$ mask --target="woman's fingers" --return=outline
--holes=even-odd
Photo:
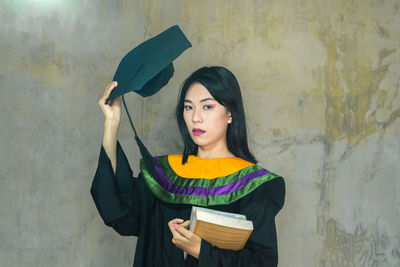
[[[101,98],[99,99],[98,103],[101,107],[102,106],[105,104],[105,100],[107,99],[113,88],[115,88],[114,83],[115,82],[110,82],[106,87],[104,92]]]
[[[170,229],[171,233],[173,233],[174,234],[176,227],[180,224],[184,222],[184,220],[182,219],[176,218],[168,222],[168,225]]]
[[[179,218],[176,218],[168,222],[168,225],[171,225],[175,223],[180,224],[184,222],[184,220]]]
[[[181,219],[174,219],[169,222],[168,225],[170,229],[173,236],[171,242],[177,247],[185,251],[189,254],[198,259],[201,247],[201,238],[187,229],[190,224],[190,220],[184,221]]]
[[[180,226],[179,224],[179,226],[175,228],[176,232],[180,233],[179,234],[187,239],[190,239],[192,237],[193,233],[186,228],[182,223]]]
[[[110,95],[112,91],[118,84],[116,81],[113,81],[107,85],[104,92],[102,97],[99,99],[98,104],[106,120],[112,122],[112,124],[118,127],[121,115],[121,97],[118,97],[114,99],[109,103],[106,104],[106,100]]]
[[[172,243],[176,244],[178,241],[179,240],[183,238],[184,237],[175,230],[179,227],[179,225],[183,223],[185,221],[182,219],[176,218],[168,222],[168,226],[173,236],[172,241]]]
[[[110,95],[112,91],[118,84],[115,80],[107,85],[102,97],[100,98],[98,102],[100,106],[105,105],[105,102],[106,100]],[[120,97],[116,98],[112,100],[118,104],[122,101],[120,101]]]
[[[179,247],[179,248],[184,249],[186,243],[193,237],[193,233],[188,230],[187,228],[189,227],[190,221],[185,221],[181,219],[174,219],[169,222],[168,225],[173,236],[172,241],[172,243]]]
[[[183,228],[189,229],[190,221],[191,220],[187,220],[183,222],[180,226],[185,227]]]
[[[106,99],[108,98],[112,91],[118,84],[116,81],[113,81],[107,85],[102,97],[101,98],[99,101],[99,104],[105,104]]]
[[[111,82],[107,84],[105,88],[105,92],[104,90],[103,95],[104,97],[107,93],[109,89],[113,84],[113,82]]]
[[[113,81],[111,82],[107,85],[103,95],[104,98],[104,96],[108,97],[113,89],[118,85],[117,81]]]

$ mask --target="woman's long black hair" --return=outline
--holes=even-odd
[[[197,82],[203,85],[213,97],[217,101],[227,109],[231,113],[232,121],[228,126],[227,133],[227,145],[230,152],[234,155],[253,163],[258,163],[248,146],[246,123],[242,97],[239,84],[233,73],[224,67],[216,66],[211,67],[203,67],[197,70],[188,77],[182,85],[176,109],[176,114],[178,125],[184,144],[182,163],[183,165],[187,160],[189,155],[196,155],[198,151],[198,147],[193,141],[190,135],[186,124],[183,117],[184,102],[186,94],[189,88],[193,83]]]

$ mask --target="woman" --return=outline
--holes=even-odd
[[[121,235],[133,235],[138,237],[135,257],[134,266],[277,266],[277,244],[274,218],[284,204],[285,188],[283,178],[266,170],[255,164],[256,160],[248,148],[245,117],[239,84],[233,74],[224,67],[204,67],[194,72],[183,84],[176,109],[176,114],[180,132],[184,143],[183,155],[169,155],[154,158],[156,175],[152,175],[141,160],[141,171],[137,179],[132,179],[132,171],[121,147],[117,140],[117,135],[121,114],[121,102],[118,98],[109,105],[104,105],[105,101],[117,83],[111,83],[98,103],[105,117],[104,134],[97,170],[92,184],[91,193],[105,224],[112,227]],[[214,247],[187,229],[192,206],[203,206],[217,210],[242,214],[246,215],[247,219],[253,221],[254,229],[244,248],[239,251],[230,251]],[[183,251],[188,252],[188,258],[184,260]]]

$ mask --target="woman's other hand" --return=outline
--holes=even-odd
[[[115,81],[113,81],[106,86],[103,96],[99,99],[98,104],[103,114],[106,123],[109,123],[118,128],[120,122],[121,116],[121,97],[118,97],[110,101],[109,105],[105,103],[110,94],[115,87],[119,84]]]
[[[197,259],[199,258],[200,251],[201,245],[201,238],[192,232],[188,230],[190,222],[189,220],[185,221],[181,219],[174,219],[167,223],[173,236],[172,243],[177,247],[181,249]]]

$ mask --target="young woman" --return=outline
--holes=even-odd
[[[97,170],[92,184],[91,193],[98,210],[106,225],[113,227],[119,234],[126,236],[133,235],[138,237],[134,262],[134,266],[204,266],[208,267],[221,266],[276,266],[278,261],[275,216],[283,206],[285,194],[285,187],[283,178],[257,165],[254,157],[248,147],[245,117],[239,84],[233,74],[224,67],[203,67],[188,77],[182,86],[176,110],[177,121],[184,145],[183,154],[154,157],[154,176],[141,160],[141,171],[137,179],[133,177],[128,161],[117,139],[118,130],[121,114],[121,102],[118,98],[109,105],[105,105],[105,100],[116,85],[115,81],[107,86],[103,96],[98,102],[105,118],[104,135]],[[253,222],[254,229],[244,248],[239,251],[224,250],[213,246],[187,229],[192,206],[201,206],[217,210],[242,214]],[[183,251],[187,252],[188,256],[184,261]]]

